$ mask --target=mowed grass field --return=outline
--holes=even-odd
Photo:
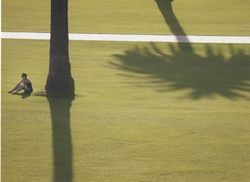
[[[49,54],[49,41],[27,40],[10,40],[2,39],[2,182],[25,182],[29,181],[42,182],[48,181],[59,182],[79,182],[83,181],[94,182],[126,182],[130,181],[181,182],[185,181],[196,182],[232,182],[236,181],[247,182],[250,178],[250,143],[250,45],[149,43],[70,41],[70,56],[72,75],[75,81],[76,93],[74,100],[66,99],[60,97],[48,98],[40,94],[44,89],[48,72]],[[92,1],[86,2],[70,1],[70,32],[94,33],[174,34],[168,26],[154,1],[123,1]],[[220,2],[212,1],[174,1],[173,9],[179,22],[186,34],[205,35],[248,35],[249,19],[248,2],[232,0]],[[2,31],[49,32],[49,1],[27,1],[23,2],[3,0],[2,5]],[[22,72],[28,72],[34,87],[34,94],[23,99],[21,95],[11,95],[6,92],[16,84]]]
[[[165,23],[161,13],[157,7],[157,3],[153,0],[103,0],[101,2],[97,0],[87,1],[69,1],[69,28],[70,32],[87,33],[113,33],[136,34],[173,34]],[[190,1],[184,0],[175,0],[173,3],[175,14],[188,35],[249,35],[250,23],[249,8],[250,2],[245,0],[219,0],[212,0],[208,1],[204,0],[194,0]],[[50,0],[45,0],[41,1],[31,0],[22,1],[16,0],[2,0],[2,31],[43,32],[49,32],[50,28]]]
[[[60,124],[60,120],[65,121],[65,118],[51,119],[52,111],[49,106],[49,102],[45,97],[33,95],[22,100],[21,96],[7,94],[8,89],[12,87],[22,70],[28,72],[33,82],[35,94],[44,88],[48,66],[48,41],[3,40],[2,83],[2,181],[51,181],[53,174],[53,153],[55,142],[65,146],[56,158],[63,161],[68,140],[64,141],[54,141],[52,137],[64,135],[65,129],[72,136],[70,142],[73,148],[72,158],[74,181],[221,181],[248,181],[249,177],[250,161],[249,155],[250,149],[249,141],[250,121],[249,87],[245,85],[249,84],[249,46],[209,45],[214,55],[208,55],[203,44],[194,45],[195,55],[187,51],[184,58],[173,52],[172,48],[178,49],[178,44],[154,44],[154,49],[148,43],[120,43],[98,42],[70,42],[72,71],[76,86],[76,96],[70,109],[68,106],[70,128],[52,129],[52,123]],[[168,64],[168,59],[157,59],[159,50],[171,57],[177,56],[184,63],[180,70],[179,65],[169,65],[174,72],[160,78],[152,70],[157,69],[159,74],[166,74],[167,67],[162,68],[162,61]],[[218,50],[221,50],[226,65],[217,67],[216,63],[209,66],[185,62],[185,59],[191,60],[198,56],[206,58],[212,62],[219,56]],[[193,74],[198,74],[205,82],[200,83],[204,89],[199,91],[199,86],[185,86],[178,88],[174,88],[173,84],[178,84],[178,79],[189,83]],[[155,57],[155,66],[151,71],[146,69],[148,63],[147,54],[139,51],[147,49]],[[242,57],[242,62],[228,67],[238,53],[243,54],[247,57]],[[123,56],[134,62],[139,61],[146,63],[125,65]],[[212,89],[211,93],[206,93],[207,85],[211,86],[218,79],[219,84]],[[55,105],[59,110],[64,118],[65,109]],[[67,162],[56,164],[64,168]],[[137,46],[137,53],[126,53],[126,51],[134,51]],[[177,79],[168,81],[167,77],[177,77]],[[199,96],[193,97],[194,92],[201,92]],[[228,81],[232,76],[240,80]],[[220,76],[214,71],[223,72]],[[131,70],[123,69],[128,66]],[[228,88],[229,83],[233,88]],[[154,52],[157,46],[158,52]],[[225,94],[231,91],[231,95]],[[208,73],[213,72],[214,76]]]

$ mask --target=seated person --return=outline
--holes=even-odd
[[[27,74],[26,73],[22,73],[21,78],[22,76],[22,79],[13,89],[8,92],[9,93],[16,93],[22,90],[24,90],[25,95],[26,94],[29,94],[33,92],[32,84],[30,80],[27,78]]]

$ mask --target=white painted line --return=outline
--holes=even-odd
[[[50,38],[50,33],[35,33],[19,32],[1,32],[1,38],[6,39],[26,39],[43,40],[49,40]]]
[[[197,36],[189,35],[191,36],[175,35],[141,35],[119,34],[85,34],[69,33],[69,39],[72,40],[98,41],[113,41],[136,42],[169,42],[192,43],[212,43],[243,44],[250,44],[250,36]],[[49,40],[50,38],[50,33],[38,33],[18,32],[2,32],[1,34],[1,38],[4,39],[23,39],[44,40]]]

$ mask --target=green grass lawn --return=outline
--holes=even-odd
[[[121,181],[169,182],[218,182],[249,181],[250,159],[250,134],[250,45],[198,44],[143,43],[70,41],[70,54],[73,77],[75,81],[76,93],[75,98],[45,97],[43,93],[48,71],[49,55],[49,41],[9,40],[2,40],[2,182],[25,182],[29,181],[44,182],[50,181],[57,182],[99,182]],[[88,33],[163,34],[213,35],[249,35],[250,23],[249,2],[242,0],[203,1],[197,0],[190,1],[178,0],[173,1],[173,14],[166,5],[159,7],[154,0],[139,0],[101,1],[94,0],[90,1],[69,1],[69,32]],[[10,0],[2,0],[2,31],[39,32],[49,32],[50,20],[50,0],[41,1],[29,0],[24,1]],[[34,94],[25,98],[20,95],[13,95],[6,93],[18,82],[21,72],[28,72],[34,87]]]
[[[48,41],[8,40],[2,40],[2,180],[6,182],[21,182],[34,181],[38,182],[51,181],[57,182],[62,181],[98,181],[102,182],[133,181],[164,182],[168,181],[217,182],[249,181],[250,159],[249,155],[250,151],[250,123],[250,94],[249,89],[250,79],[249,62],[250,52],[249,45],[195,44],[164,44],[104,42],[70,42],[70,50],[72,73],[76,87],[76,98],[71,102],[61,98],[53,98],[48,100],[46,97],[33,95],[23,99],[18,95],[11,95],[6,92],[18,81],[21,72],[27,72],[32,80],[35,94],[39,93],[44,88],[48,69]],[[56,174],[57,178],[53,179]]]
[[[69,28],[71,32],[88,33],[114,33],[137,34],[173,34],[165,23],[164,18],[154,0],[139,0],[135,1],[131,0],[103,0],[79,1],[69,1]],[[192,35],[249,35],[250,23],[250,10],[249,12],[250,1],[242,0],[212,0],[208,1],[194,0],[190,1],[184,0],[175,0],[173,3],[173,8],[176,16],[187,34]],[[2,0],[2,31],[8,31],[49,32],[50,20],[50,0],[39,1],[31,0],[22,1],[18,0]]]

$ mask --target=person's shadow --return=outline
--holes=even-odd
[[[157,87],[159,91],[189,90],[188,98],[195,99],[217,95],[219,95],[229,99],[242,98],[246,98],[247,94],[250,90],[250,55],[245,53],[243,50],[234,48],[233,46],[228,46],[230,56],[226,57],[224,53],[219,49],[215,49],[212,45],[206,44],[202,55],[196,53],[191,43],[187,43],[167,44],[168,51],[163,50],[152,43],[147,46],[141,47],[136,47],[130,50],[126,50],[121,54],[115,54],[116,61],[110,62],[112,68],[119,69],[126,73],[125,76],[131,76],[131,72],[134,76],[132,77],[137,79],[137,84],[139,79],[144,79],[143,81],[147,80]],[[167,24],[178,41],[179,35],[187,35],[181,26],[173,11],[172,4],[173,0],[156,0],[157,5]],[[135,75],[141,75],[138,79]],[[187,37],[185,41],[188,42]]]
[[[21,99],[24,99],[29,97],[33,94],[31,93],[12,93],[12,95],[22,96],[21,97]]]

